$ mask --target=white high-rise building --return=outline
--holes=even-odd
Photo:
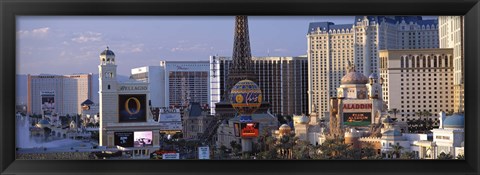
[[[166,102],[165,97],[165,81],[164,70],[159,66],[144,66],[146,67],[142,67],[131,69],[131,78],[140,81],[147,82],[150,90],[150,106],[155,108],[166,107],[165,102]]]
[[[82,109],[80,104],[86,100],[92,98],[92,74],[76,74],[72,75],[28,75],[28,95],[27,110],[28,114],[43,114],[44,106],[47,103],[52,106],[53,112],[59,115],[70,115],[81,114]]]
[[[453,53],[454,85],[454,111],[456,112],[460,111],[464,111],[464,49],[463,45],[464,39],[464,16],[439,16],[439,34],[440,48],[453,48]]]
[[[438,113],[442,111],[450,111],[454,109],[453,60],[453,49],[410,49],[406,50],[384,50],[380,51],[381,69],[380,77],[385,81],[382,86],[383,94],[383,100],[387,103],[388,109],[397,109],[400,111],[395,116],[401,121],[406,121],[412,119],[418,119],[416,112],[425,110],[430,112],[432,116],[422,116],[422,119],[431,118],[438,124]]]
[[[340,84],[340,80],[345,74],[345,67],[348,61],[352,61],[355,65],[358,71],[366,76],[379,72],[379,60],[378,58],[379,50],[386,49],[409,49],[432,48],[438,48],[438,27],[437,20],[422,20],[422,17],[416,16],[356,16],[354,24],[343,24],[337,25],[331,22],[318,22],[310,23],[307,35],[309,70],[309,103],[309,107],[316,106],[319,113],[324,117],[328,111],[329,107],[328,98],[336,96],[336,89]],[[313,110],[309,108],[309,113]]]

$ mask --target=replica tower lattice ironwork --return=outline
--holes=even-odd
[[[250,43],[249,39],[248,20],[248,16],[235,16],[234,42],[233,49],[232,64],[230,67],[227,83],[227,87],[225,90],[225,95],[223,100],[229,100],[231,88],[239,81],[247,79],[252,81],[258,83],[257,79],[258,79],[253,69],[253,65],[251,55]]]

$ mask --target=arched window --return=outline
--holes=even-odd
[[[109,86],[108,84],[107,89],[110,90],[111,88],[110,84]]]
[[[434,67],[437,68],[437,61],[438,57],[436,56],[434,56]]]
[[[415,56],[416,62],[416,67],[419,68],[420,66],[420,60],[419,56]]]
[[[448,58],[448,56],[445,56],[444,60],[445,64],[445,67],[449,67]]]
[[[404,61],[405,57],[402,56],[401,59],[401,68],[402,68],[406,67],[404,65]]]
[[[406,61],[405,65],[405,68],[409,68],[409,60],[408,56],[405,57],[405,63]]]
[[[428,67],[431,68],[431,57],[429,55],[427,58]]]
[[[426,66],[426,57],[424,55],[422,59],[423,65],[422,65],[424,69]]]

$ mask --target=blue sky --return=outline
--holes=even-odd
[[[234,16],[139,16],[133,17],[115,16],[19,16],[17,20],[17,74],[61,74],[84,73],[98,73],[99,54],[108,46],[115,52],[118,68],[118,73],[122,75],[129,75],[132,67],[159,65],[160,60],[174,61],[181,60],[208,60],[210,55],[232,56]],[[339,24],[348,24],[353,23],[353,17],[325,16],[297,16],[293,17],[279,16],[272,17],[266,16],[249,16],[250,39],[253,56],[292,56],[305,55],[307,47],[306,36],[309,22],[317,22],[330,21]]]

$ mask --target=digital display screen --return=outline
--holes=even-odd
[[[344,118],[343,117],[344,125],[353,126],[367,126],[371,124],[371,114],[370,112],[368,113],[345,113],[343,114]]]
[[[115,132],[114,135],[114,143],[116,146],[129,147],[133,147],[134,143],[134,133],[132,132]]]
[[[146,95],[144,94],[121,94],[123,95],[119,95],[118,102],[119,100],[119,122],[146,122],[146,113],[147,115],[146,106]]]
[[[259,133],[259,123],[242,123],[240,124],[241,128],[241,137],[246,138],[254,137],[258,137]]]

